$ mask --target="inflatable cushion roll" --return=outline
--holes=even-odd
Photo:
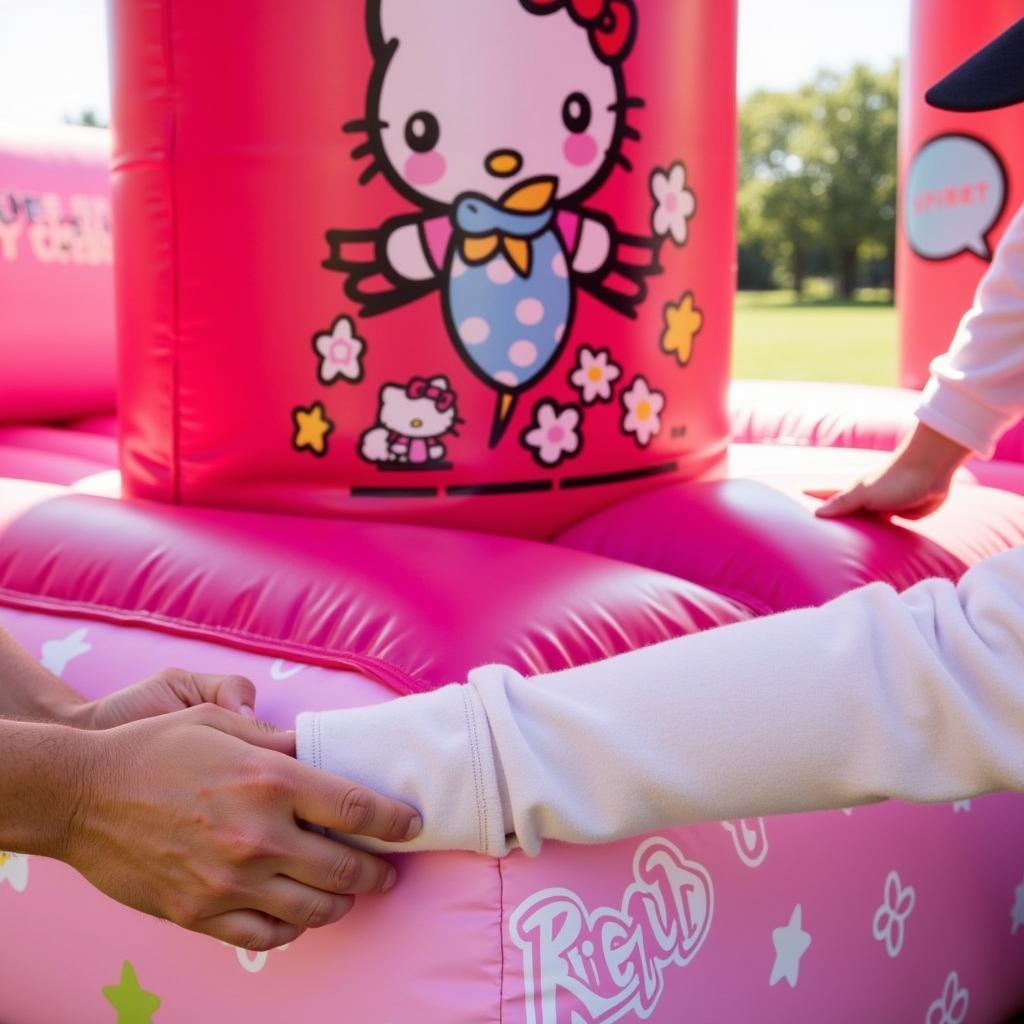
[[[628,500],[583,520],[556,538],[555,544],[640,565],[708,586],[764,613],[819,604],[858,586],[881,580],[902,590],[923,579],[940,575],[954,580],[978,561],[1024,542],[1024,498],[967,482],[954,487],[946,504],[934,515],[916,522],[888,522],[870,517],[829,521],[816,519],[812,513],[819,500],[807,496],[804,489],[835,489],[884,465],[883,453],[850,450],[734,445],[730,450],[731,478],[722,480],[673,485]]]
[[[114,410],[115,344],[108,171],[109,135],[104,130],[68,127],[43,132],[12,126],[0,126],[0,424],[66,420]]]
[[[116,146],[113,161],[120,305],[123,460],[127,494],[185,503],[407,521],[544,537],[587,512],[668,479],[699,476],[719,464],[727,433],[725,407],[734,259],[735,105],[735,3],[700,0],[680,4],[609,0],[435,0],[305,0],[298,9],[272,0],[117,2],[112,5]]]
[[[96,474],[114,469],[117,464],[116,439],[90,430],[64,429],[42,426],[0,426],[0,477],[10,477],[59,484],[72,484]]]
[[[919,391],[847,384],[744,380],[734,382],[729,393],[734,439],[741,444],[767,444],[785,447],[852,448],[892,452],[917,423],[914,412],[921,400]],[[991,460],[971,459],[959,477],[1024,495],[1024,422],[1011,426],[998,441]],[[751,463],[769,464],[775,456],[759,455]],[[839,484],[851,482],[855,477],[849,476]],[[841,456],[839,466],[847,464]]]
[[[372,524],[204,509],[172,508],[154,503],[111,500],[26,481],[4,480],[0,482],[0,603],[26,608],[40,608],[210,638],[227,645],[365,673],[400,694],[427,689],[465,678],[471,668],[489,661],[503,661],[526,673],[548,672],[596,660],[677,635],[749,617],[750,609],[710,590],[623,563],[507,538],[393,524]]]

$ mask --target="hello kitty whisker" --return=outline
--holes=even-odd
[[[363,170],[359,177],[359,184],[366,185],[381,172],[381,166],[375,161]]]
[[[373,144],[369,141],[365,141],[351,151],[351,158],[358,159],[373,153]]]
[[[622,167],[628,172],[632,172],[634,168],[633,164],[624,154],[620,153],[616,155],[615,162]]]
[[[380,119],[362,118],[346,122],[342,127],[342,131],[349,134],[368,133],[373,129],[384,129],[389,127],[388,122]]]
[[[632,108],[637,109],[646,107],[646,101],[639,97],[625,96],[611,104],[607,108],[609,112],[620,112],[627,111]]]
[[[630,125],[625,125],[623,128],[623,136],[632,140],[638,141],[642,138],[641,131]]]

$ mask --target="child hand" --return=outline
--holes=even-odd
[[[213,704],[248,717],[254,717],[255,687],[249,679],[235,675],[222,676],[187,672],[179,669],[165,669],[150,678],[95,701],[84,703],[75,709],[73,725],[90,729],[106,729],[143,719],[150,718],[202,704]]]
[[[900,516],[907,519],[917,519],[929,515],[941,506],[947,497],[954,472],[971,456],[969,450],[923,424],[919,424],[898,450],[890,463],[881,473],[864,479],[847,489],[831,495],[815,512],[820,518],[836,518],[861,513]],[[826,497],[820,492],[808,492],[813,496]]]

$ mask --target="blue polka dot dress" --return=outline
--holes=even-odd
[[[451,258],[445,299],[449,322],[460,350],[478,375],[500,392],[513,393],[529,387],[547,371],[559,351],[566,332],[572,308],[572,291],[566,255],[560,237],[552,227],[531,241],[532,255],[528,275],[521,275],[500,248],[488,262],[470,266],[461,258],[457,246]]]

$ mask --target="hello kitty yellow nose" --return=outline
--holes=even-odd
[[[421,428],[423,425],[423,421],[417,418],[412,420],[410,424],[412,428],[417,429]]]
[[[489,154],[485,161],[485,166],[488,172],[497,177],[509,177],[516,174],[523,166],[523,156],[515,150],[496,150]]]

